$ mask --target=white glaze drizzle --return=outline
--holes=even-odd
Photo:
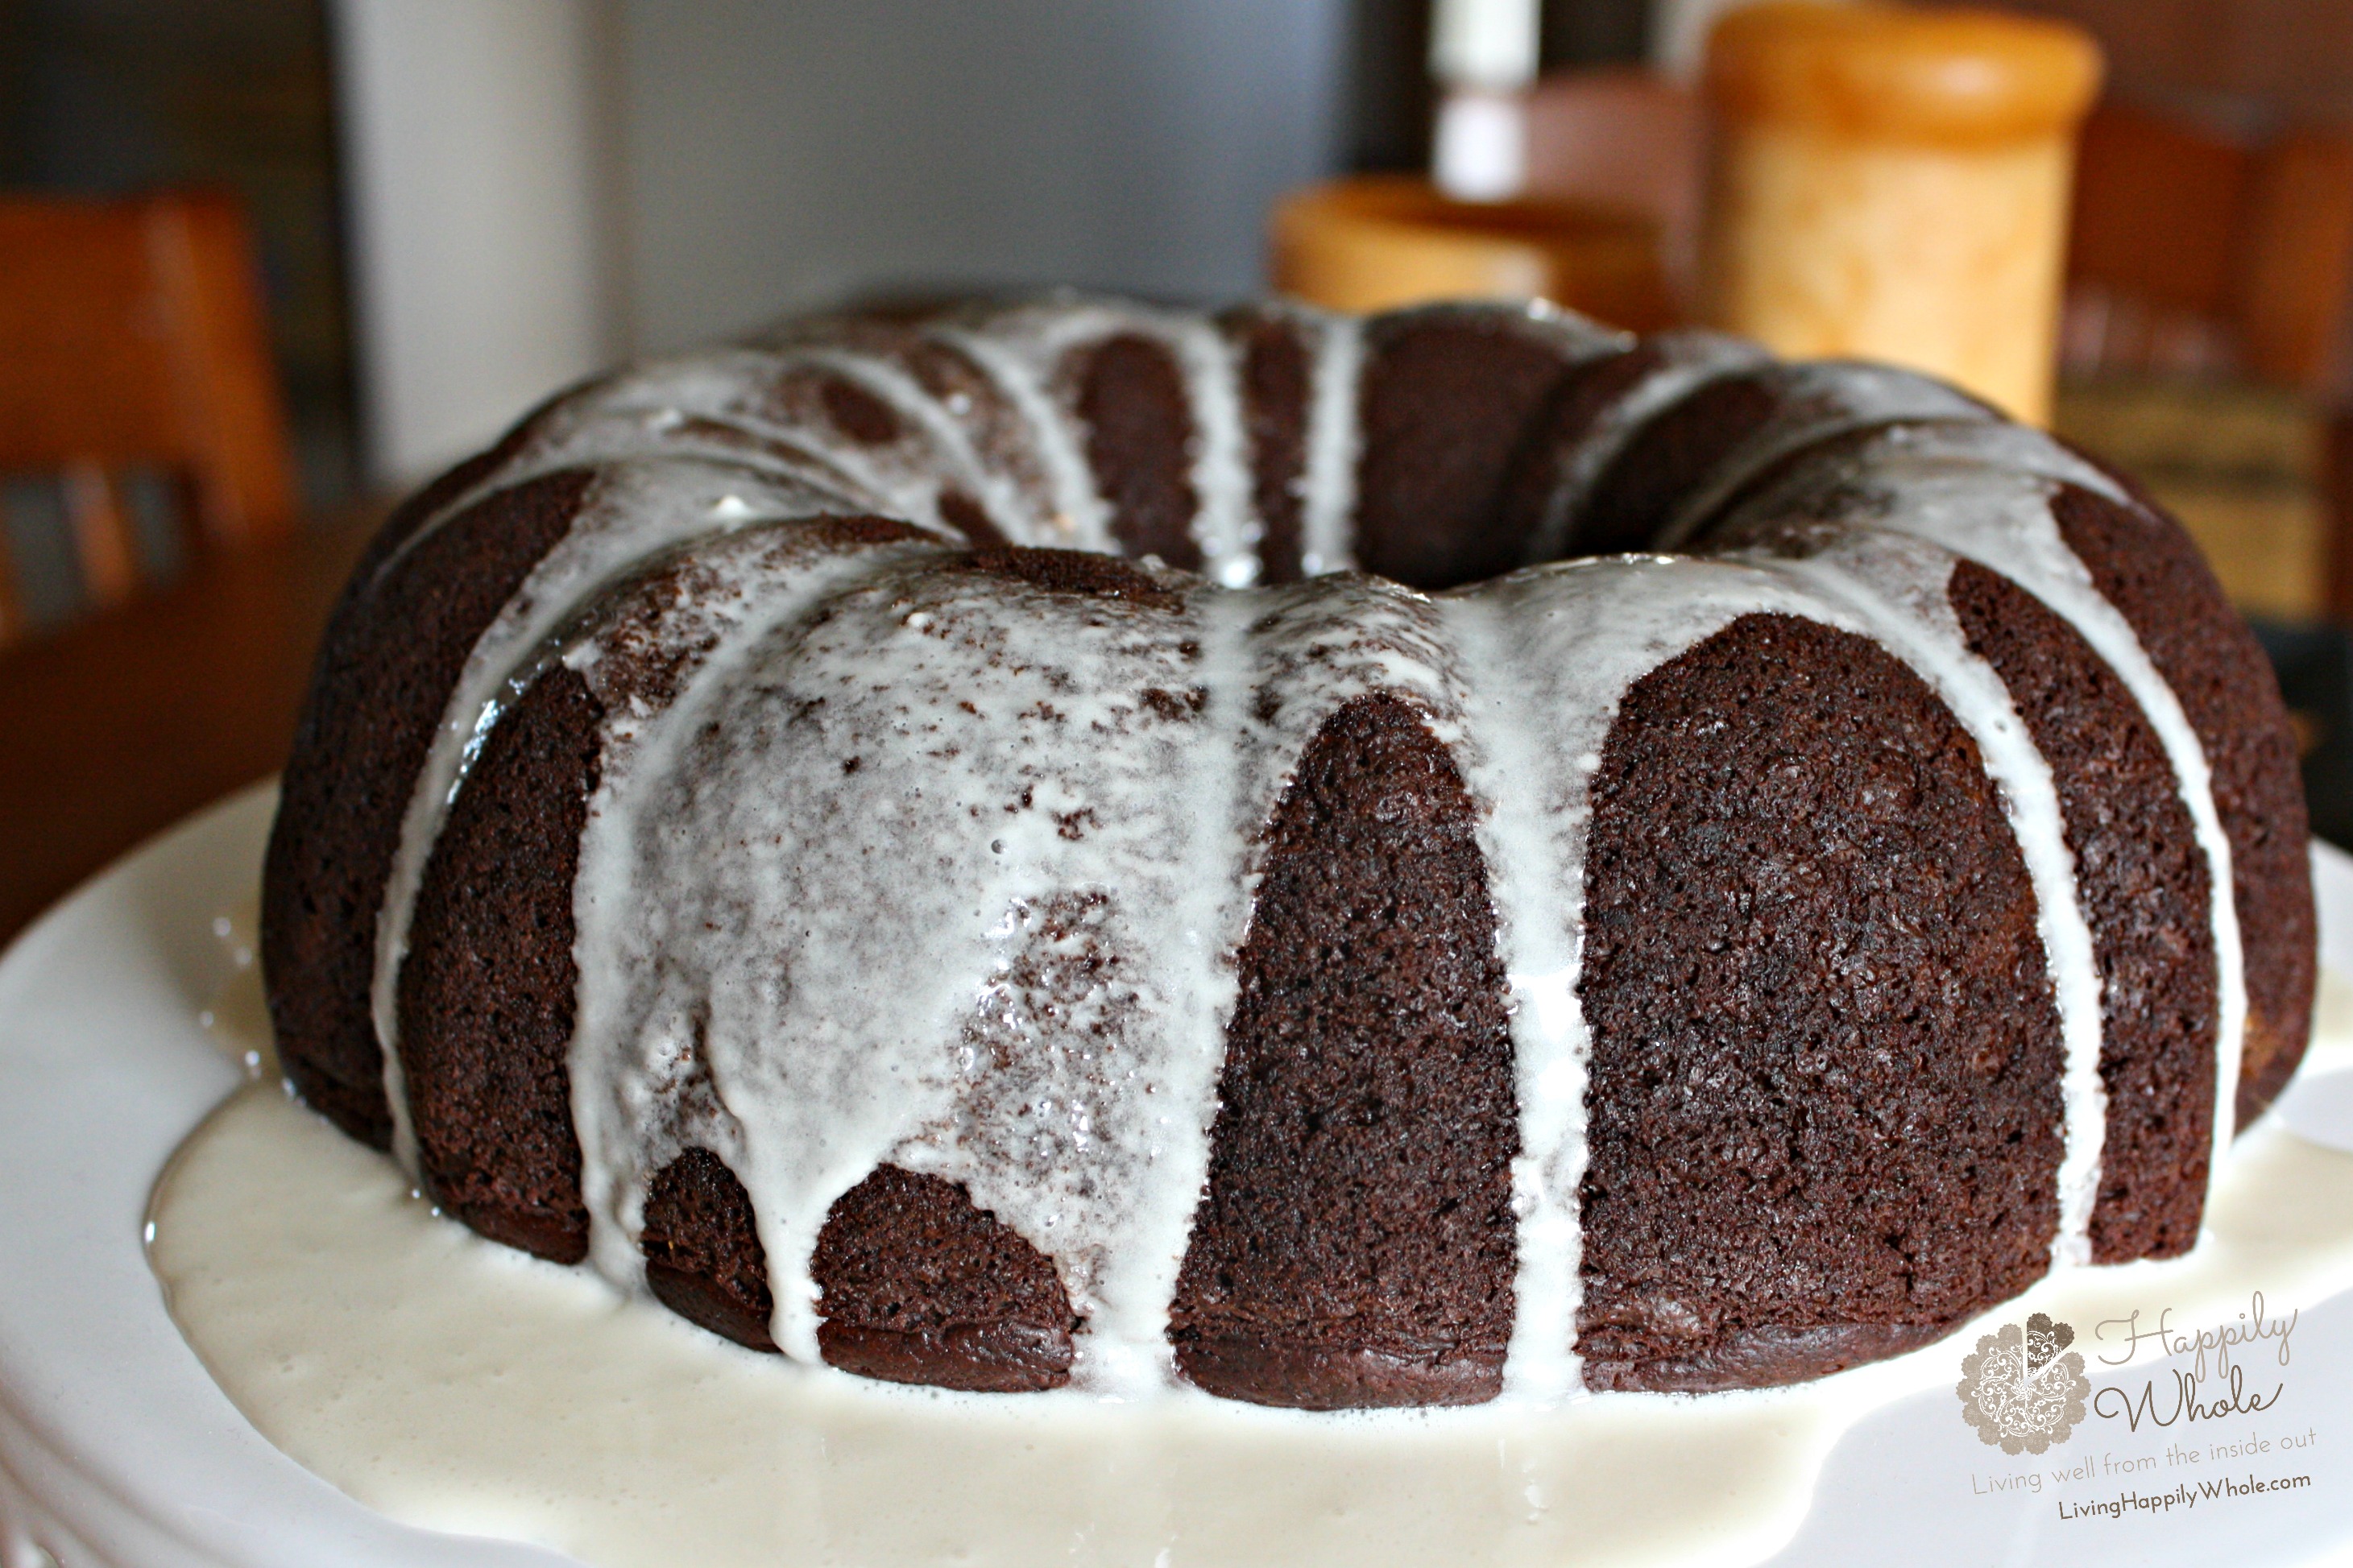
[[[1252,505],[1250,461],[1240,383],[1239,359],[1232,342],[1211,321],[1187,318],[1167,344],[1185,375],[1192,430],[1189,477],[1198,502],[1191,532],[1202,553],[1201,575],[1228,588],[1246,587],[1258,581],[1261,568],[1257,546],[1261,529]]]
[[[1573,520],[1604,469],[1651,417],[1709,381],[1772,363],[1764,351],[1747,341],[1704,331],[1676,331],[1653,334],[1644,342],[1662,356],[1659,364],[1628,389],[1588,426],[1573,451],[1562,461],[1559,476],[1541,520],[1524,548],[1523,559],[1530,564],[1557,559],[1568,551]]]
[[[1488,807],[1480,832],[1498,918],[1498,941],[1509,984],[1521,1150],[1512,1173],[1518,1226],[1514,1326],[1505,1365],[1506,1394],[1544,1403],[1580,1388],[1575,1342],[1582,1234],[1577,1188],[1586,1166],[1585,1108],[1590,1035],[1577,992],[1584,953],[1585,856],[1591,826],[1590,786],[1624,692],[1646,674],[1746,615],[1778,611],[1839,625],[1849,617],[1800,585],[1744,563],[1689,558],[1620,557],[1556,563],[1444,595],[1438,602],[1474,677],[1464,727],[1477,744],[1459,754],[1472,794]]]
[[[1990,421],[1996,417],[1983,405],[1951,387],[1914,372],[1877,364],[1817,362],[1779,363],[1760,374],[1782,403],[1765,424],[1715,460],[1679,498],[1654,539],[1657,549],[1677,550],[1744,485],[1786,456],[1841,434],[1895,421]]]
[[[1060,402],[1048,379],[1059,366],[1039,363],[1018,348],[1010,334],[953,323],[934,329],[934,334],[961,351],[997,383],[1031,433],[1035,453],[1050,484],[1052,511],[1039,521],[1039,536],[1018,542],[1035,546],[1113,550],[1108,508],[1100,496],[1074,421],[1063,415]]]
[[[770,335],[769,345],[776,352],[822,350],[845,367],[860,366],[871,389],[886,391],[902,414],[911,414],[965,459],[971,496],[997,529],[1015,543],[1053,544],[1063,533],[1055,521],[1054,487],[1034,448],[1028,414],[1016,406],[1012,393],[963,347],[967,330],[979,320],[974,311],[959,311],[888,328],[851,319],[792,323]],[[947,487],[936,484],[943,475],[923,473],[917,459],[915,479],[936,485],[932,504],[937,505]],[[1008,422],[1017,425],[1019,439],[1009,439]]]
[[[1972,651],[1945,594],[1955,558],[1925,540],[1862,531],[1834,540],[1823,552],[1799,559],[1773,561],[1772,568],[1805,581],[1857,611],[1873,637],[1922,677],[1976,742],[1988,775],[1994,780],[2034,890],[2038,932],[2052,983],[2064,1059],[2062,1084],[2063,1152],[2058,1173],[2058,1222],[2052,1247],[2054,1267],[2090,1262],[2089,1231],[2098,1194],[2107,1100],[2100,1075],[2103,986],[2052,768],[2035,748],[2000,675]]]
[[[606,700],[598,784],[588,804],[574,889],[575,952],[581,958],[572,1060],[572,1116],[584,1152],[583,1182],[593,1262],[615,1282],[633,1282],[642,1268],[639,1239],[646,1182],[689,1142],[708,1148],[732,1163],[742,1158],[742,1126],[712,1095],[695,1037],[692,999],[670,1006],[650,958],[666,940],[674,911],[641,895],[633,882],[637,840],[648,828],[632,807],[638,780],[675,767],[678,747],[693,734],[701,697],[743,664],[753,648],[780,623],[807,611],[825,592],[841,587],[907,552],[904,545],[860,551],[794,548],[796,529],[789,524],[709,542],[688,557],[689,578],[649,631],[622,626],[617,636],[683,653],[691,661],[666,701],[599,690],[616,657],[613,628],[596,628],[562,655]]]
[[[774,374],[776,355],[750,349],[725,347],[647,362],[585,385],[528,419],[514,449],[494,470],[459,490],[410,534],[377,570],[379,578],[439,529],[491,495],[554,472],[638,459],[662,462],[698,458],[822,491],[851,510],[875,506],[877,497],[850,492],[849,478],[831,466],[815,445],[797,435],[782,437],[783,450],[720,444],[688,428],[693,420],[753,436],[734,416],[744,392]]]
[[[1355,567],[1351,523],[1356,501],[1356,473],[1362,438],[1357,412],[1364,349],[1364,321],[1359,318],[1308,312],[1302,308],[1293,318],[1314,333],[1304,453],[1301,517],[1302,569],[1308,577]]]
[[[912,519],[937,519],[941,494],[954,484],[963,486],[994,517],[1020,514],[1016,495],[980,460],[965,430],[903,370],[875,355],[815,348],[789,357],[830,372],[881,398],[900,418],[912,424],[920,440],[903,437],[884,454],[850,447],[842,461],[843,442],[828,443],[828,455],[853,478],[863,477],[885,515]]]
[[[397,978],[415,897],[445,814],[484,738],[519,690],[513,682],[518,668],[529,667],[540,644],[577,612],[578,607],[648,556],[698,534],[731,531],[752,521],[835,510],[817,492],[737,467],[684,458],[666,461],[635,458],[601,465],[588,497],[563,539],[533,569],[475,645],[447,704],[407,805],[379,914],[371,1003],[393,1118],[395,1154],[414,1177],[417,1172],[398,1055]]]
[[[2016,582],[2066,621],[2116,674],[2149,723],[2170,766],[2208,867],[2219,1006],[2213,1136],[2208,1179],[2210,1194],[2235,1131],[2235,1103],[2247,1010],[2243,957],[2232,876],[2230,846],[2214,803],[2204,749],[2178,700],[2121,613],[2097,592],[2088,570],[2065,545],[2050,506],[2059,482],[2073,483],[2116,501],[2126,499],[2115,481],[2039,432],[2004,422],[1926,425],[1889,429],[1862,445],[1842,465],[1846,479],[1880,499],[1869,508],[1858,507],[1841,526],[1854,530],[1883,529],[1917,536]],[[1767,516],[1809,480],[1800,475],[1744,510]]]
[[[1929,552],[1878,536],[1807,563],[1631,557],[1546,567],[1438,597],[1351,575],[1254,590],[1256,529],[1234,348],[1209,322],[1177,312],[1085,302],[955,318],[921,330],[965,354],[1020,413],[1054,505],[1033,527],[1009,477],[908,373],[881,356],[807,340],[663,363],[598,384],[542,416],[509,463],[440,514],[538,473],[596,464],[595,500],[474,648],[411,804],[381,921],[375,1007],[402,1151],[414,1166],[397,1065],[396,974],[424,855],[487,725],[554,652],[593,679],[607,651],[595,632],[551,653],[550,638],[643,555],[747,523],[863,509],[934,519],[944,469],[978,491],[1019,542],[1113,548],[1063,370],[1071,350],[1124,331],[1167,345],[1184,372],[1194,423],[1195,534],[1224,590],[1169,578],[1182,611],[1142,616],[1039,593],[1005,616],[1003,582],[916,570],[930,546],[704,554],[722,588],[663,635],[707,644],[672,701],[612,715],[575,891],[582,988],[572,1068],[596,1268],[633,1288],[646,1183],[686,1142],[712,1145],[746,1184],[771,1265],[780,1347],[816,1361],[817,1297],[808,1258],[831,1203],[881,1162],[944,1176],[1055,1260],[1081,1315],[1077,1385],[1126,1398],[1167,1384],[1167,1307],[1206,1168],[1218,1070],[1265,822],[1317,727],[1354,696],[1393,691],[1420,706],[1473,794],[1511,994],[1523,1153],[1513,1173],[1520,1262],[1506,1390],[1542,1402],[1574,1392],[1587,1031],[1576,996],[1589,779],[1628,686],[1742,615],[1775,608],[1872,637],[1926,678],[1977,740],[2011,816],[2036,889],[2068,1061],[2058,1261],[2080,1260],[2099,1159],[2098,984],[2050,778],[1995,676],[1963,645]],[[2031,433],[1989,423],[1880,443],[1914,464],[1886,528],[1996,566],[2068,617],[2124,679],[2166,744],[2211,865],[2223,1016],[2217,1087],[2234,1087],[2245,1003],[2227,858],[2196,737],[2133,636],[2050,526],[2049,479],[2114,487]],[[1697,482],[1675,515],[1678,534],[1777,458],[1827,434],[1891,419],[1983,420],[1976,405],[1918,378],[1842,366],[1788,370],[1804,397]],[[1302,547],[1311,573],[1349,561],[1364,323],[1285,307],[1312,342]],[[1584,490],[1646,416],[1704,379],[1758,363],[1744,345],[1695,336],[1593,426],[1546,522],[1566,531]],[[844,376],[892,406],[913,432],[885,453],[776,421],[740,395],[799,363]],[[764,450],[650,463],[690,417],[758,436]],[[1541,310],[1525,319],[1581,355],[1623,341]],[[1946,494],[1936,465],[2008,477],[2016,494]],[[1033,989],[1039,973],[1083,974],[1081,993]],[[848,909],[817,893],[846,884],[874,895]],[[2229,1139],[2230,1092],[2217,1095],[2217,1156]],[[875,879],[877,853],[908,871]]]
[[[677,1018],[695,1017],[714,1091],[742,1136],[729,1161],[752,1195],[776,1291],[776,1339],[790,1355],[815,1360],[817,1310],[807,1261],[827,1213],[839,1194],[883,1162],[962,1183],[983,1207],[1055,1259],[1086,1326],[1077,1375],[1099,1393],[1134,1393],[1165,1381],[1166,1303],[1203,1172],[1229,952],[1245,914],[1239,873],[1198,875],[1205,853],[1238,861],[1240,835],[1195,804],[1220,798],[1221,746],[1187,743],[1217,698],[1192,710],[1186,695],[1237,686],[1205,665],[1229,639],[1190,616],[1141,616],[1038,592],[1018,623],[998,617],[1003,582],[886,573],[829,592],[822,626],[780,619],[733,658],[711,660],[598,805],[605,825],[578,885],[616,909],[660,910],[661,929],[599,922],[599,945],[578,944],[581,970],[629,980],[632,1005],[597,1008],[596,1058],[622,1050],[654,1068],[676,1053]],[[1019,994],[1024,964],[1091,963],[1088,989],[1048,999]],[[843,885],[871,889],[852,905],[828,895]],[[906,871],[877,883],[877,863]]]

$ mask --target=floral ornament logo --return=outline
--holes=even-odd
[[[1979,1338],[1976,1351],[1963,1361],[1963,1376],[1957,1388],[1965,1416],[1986,1445],[1999,1445],[2007,1454],[2042,1453],[2053,1443],[2063,1442],[2084,1416],[2090,1388],[2082,1354],[2067,1349],[2075,1337],[2072,1326],[2038,1312],[2031,1316],[2023,1329],[2014,1323]]]

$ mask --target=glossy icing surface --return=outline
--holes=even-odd
[[[1516,1312],[1504,1379],[1512,1396],[1543,1403],[1574,1394],[1588,1036],[1577,996],[1589,782],[1620,700],[1642,676],[1746,614],[1787,613],[1870,637],[1923,679],[1976,742],[2026,861],[2065,1054],[2055,1263],[2085,1262],[2105,1130],[2099,975],[2050,769],[1944,597],[1956,562],[1990,563],[2052,606],[2112,665],[2162,740],[2208,863],[2221,1003],[2215,1083],[2235,1085],[2246,1002],[2228,857],[2198,738],[2132,632],[2060,540],[2050,500],[2063,481],[2116,495],[2105,475],[1938,384],[1878,366],[1767,364],[1746,346],[1697,333],[1654,340],[1655,365],[1597,414],[1567,458],[1527,548],[1556,553],[1612,457],[1674,400],[1726,377],[1770,385],[1774,411],[1682,489],[1657,537],[1675,543],[1728,503],[1735,521],[1785,504],[1787,458],[1825,437],[1878,427],[1841,482],[1894,498],[1850,506],[1831,541],[1811,552],[1620,556],[1551,563],[1437,595],[1350,573],[1367,324],[1286,307],[1278,318],[1306,344],[1301,543],[1306,583],[1256,587],[1266,521],[1254,514],[1234,341],[1198,314],[1085,301],[944,318],[883,342],[855,323],[802,323],[768,342],[628,370],[553,405],[469,497],[574,465],[599,474],[583,514],[472,649],[413,796],[379,921],[375,1003],[399,1153],[416,1168],[402,1096],[397,982],[418,886],[438,826],[491,725],[554,660],[597,684],[617,656],[676,664],[664,691],[614,698],[574,890],[578,1019],[568,1061],[595,1268],[625,1291],[641,1292],[643,1207],[653,1175],[688,1145],[715,1151],[747,1188],[770,1268],[777,1345],[814,1363],[820,1306],[809,1258],[831,1204],[881,1163],[946,1178],[1055,1263],[1078,1319],[1076,1388],[1130,1398],[1170,1386],[1169,1300],[1207,1163],[1219,1066],[1267,818],[1319,724],[1372,691],[1409,700],[1460,766],[1474,800],[1509,988],[1518,1105]],[[867,510],[943,530],[953,491],[1015,543],[1118,550],[1118,518],[1093,474],[1068,377],[1072,356],[1124,340],[1157,344],[1182,381],[1197,577],[1144,565],[1160,603],[1118,606],[948,570],[949,542],[815,549],[794,543],[807,519]],[[1621,352],[1623,339],[1539,309],[1480,317],[1577,363]],[[767,388],[845,383],[881,409],[890,439],[857,439]],[[649,563],[688,562],[696,588],[646,622],[605,608]],[[1085,948],[1089,977],[1074,994],[1025,994],[1010,977],[1053,967],[1039,943]],[[2216,1151],[2228,1147],[2230,1092],[2217,1093]]]
[[[1939,383],[1869,364],[1777,364],[1729,338],[1672,333],[1639,344],[1547,308],[1445,308],[1364,321],[1271,305],[1228,317],[1073,299],[907,320],[808,320],[762,341],[628,368],[542,408],[380,567],[387,574],[503,488],[583,474],[558,535],[462,658],[406,805],[376,914],[371,1006],[397,1158],[424,1176],[405,1086],[403,971],[438,838],[501,725],[552,674],[591,695],[593,770],[569,887],[569,1008],[550,1048],[563,1062],[590,1264],[625,1295],[644,1295],[649,1192],[686,1150],[707,1150],[744,1188],[774,1304],[768,1336],[795,1361],[818,1362],[818,1239],[837,1203],[882,1165],[949,1184],[1051,1264],[1075,1321],[1074,1394],[1134,1399],[1175,1387],[1171,1305],[1211,1161],[1221,1070],[1271,816],[1324,726],[1357,700],[1400,698],[1461,773],[1492,898],[1513,1065],[1511,1331],[1501,1385],[1520,1405],[1569,1400],[1586,1387],[1577,1349],[1592,1037],[1580,998],[1593,783],[1622,704],[1644,678],[1751,616],[1786,616],[1869,639],[1950,711],[2021,859],[2062,1066],[2034,1068],[2059,1117],[2051,1262],[2087,1262],[2104,1162],[2104,979],[2053,770],[1947,598],[1957,568],[1982,563],[2032,594],[2109,667],[2156,736],[2146,791],[2179,790],[2205,874],[2208,954],[2214,1153],[2226,1150],[2249,1005],[2227,839],[2200,737],[2135,633],[2061,538],[2062,486],[2123,501],[2117,481]],[[1557,441],[1512,574],[1433,594],[1352,570],[1362,559],[1398,573],[1395,494],[1446,496],[1436,479],[1370,479],[1431,408],[1383,392],[1386,353],[1422,329],[1484,334],[1489,364],[1542,364],[1572,396],[1526,428]],[[1251,356],[1269,333],[1297,355],[1292,518],[1263,489]],[[1110,582],[1049,581],[974,540],[1135,555]],[[1147,430],[1091,411],[1113,361],[1156,390]],[[1597,535],[1700,555],[1573,555],[1588,523]],[[1769,540],[1793,519],[1813,534],[1763,549],[1711,546],[1711,530]],[[1284,526],[1307,580],[1268,584]],[[1901,1226],[1851,1233],[1896,1257]]]

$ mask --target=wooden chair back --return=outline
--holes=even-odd
[[[1531,195],[1630,211],[1657,225],[1665,268],[1679,285],[1688,285],[1695,265],[1703,178],[1704,128],[1700,103],[1694,91],[1657,73],[1635,68],[1600,68],[1559,72],[1543,78],[1528,93],[1528,185]]]
[[[2353,136],[2330,129],[2298,127],[2269,138],[2229,136],[2193,121],[2129,106],[2105,104],[2087,120],[2078,166],[2061,356],[2081,403],[2194,397],[2137,437],[2105,443],[2086,428],[2069,432],[2134,465],[2189,525],[2242,604],[2281,618],[2327,616],[2353,626],[2353,408],[2345,353],[2353,292]]]
[[[17,196],[0,198],[0,474],[58,474],[86,598],[102,605],[136,591],[143,567],[119,481],[127,468],[156,468],[183,482],[198,543],[228,543],[280,535],[293,524],[296,500],[284,411],[267,342],[254,250],[242,210],[231,196],[209,193],[174,193],[105,201]],[[0,643],[21,632],[23,621],[0,531]]]
[[[2230,374],[2313,395],[2329,395],[2339,382],[2348,295],[2353,295],[2353,139],[2335,131],[2297,129],[2266,141],[2233,140],[2186,121],[2132,107],[2105,103],[2089,117],[2082,139],[2070,243],[2068,316],[2063,333],[2063,362],[2071,373]]]

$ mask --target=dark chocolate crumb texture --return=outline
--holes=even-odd
[[[759,341],[634,366],[557,397],[396,514],[335,611],[288,772],[265,872],[263,953],[281,1059],[301,1097],[354,1137],[391,1150],[446,1212],[492,1239],[596,1271],[741,1344],[873,1377],[968,1391],[1134,1396],[1184,1383],[1225,1398],[1317,1409],[1781,1384],[1922,1345],[2057,1268],[2178,1255],[2194,1245],[2218,1155],[2293,1074],[2309,1030],[2316,934],[2292,733],[2265,662],[2182,531],[2127,480],[1937,382],[1878,366],[1788,363],[1704,332],[1633,340],[1546,308],[1440,307],[1359,320],[1276,303],[1208,316],[1105,300],[801,321]]]

